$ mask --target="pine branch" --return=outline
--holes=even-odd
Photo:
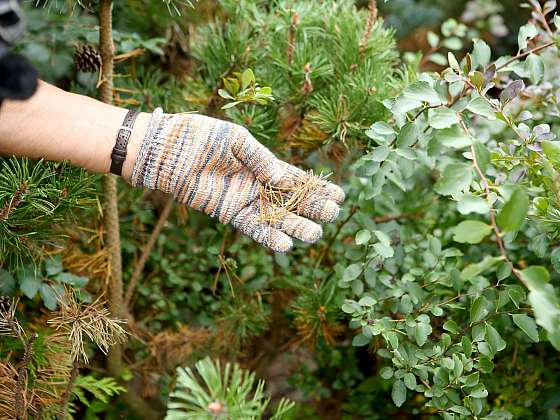
[[[23,200],[28,186],[28,181],[22,181],[20,185],[11,198],[11,199],[6,202],[0,209],[0,222],[6,221]]]
[[[363,56],[368,45],[372,29],[378,16],[378,11],[377,4],[376,0],[370,0],[368,8],[369,12],[365,30],[360,43],[359,48],[360,55]]]

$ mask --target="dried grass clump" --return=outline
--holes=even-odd
[[[273,225],[284,218],[289,213],[302,214],[304,206],[308,204],[312,194],[320,188],[325,186],[327,182],[326,180],[330,174],[324,175],[323,174],[315,175],[312,170],[306,172],[305,176],[297,179],[294,185],[287,187],[274,186],[267,184],[261,185],[259,192],[259,215],[260,221]]]
[[[124,342],[127,334],[125,329],[121,325],[126,323],[126,320],[112,318],[109,311],[105,306],[100,296],[93,303],[89,304],[78,303],[73,290],[67,288],[63,296],[59,298],[60,309],[58,315],[47,322],[54,326],[57,331],[60,330],[65,333],[66,337],[71,342],[71,356],[72,360],[76,360],[81,356],[86,364],[89,361],[84,347],[84,338],[87,337],[98,346],[103,353],[107,354],[109,347],[116,344]]]
[[[16,418],[15,392],[14,391],[16,387],[18,374],[16,368],[8,362],[1,361],[0,364],[0,418],[11,419]]]
[[[192,329],[183,324],[177,331],[167,330],[162,331],[154,336],[151,340],[148,345],[153,363],[158,370],[166,371],[171,369],[175,369],[177,365],[185,363],[194,351],[207,343],[211,336],[211,331],[204,329]]]

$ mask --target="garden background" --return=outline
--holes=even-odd
[[[557,46],[560,24],[555,1],[477,0],[357,0],[115,0],[110,29],[110,0],[43,0],[25,3],[29,31],[16,49],[34,63],[42,78],[65,89],[148,112],[160,105],[167,112],[195,111],[240,123],[283,160],[329,175],[348,195],[338,222],[324,228],[324,239],[316,245],[297,244],[290,254],[273,254],[226,227],[156,192],[134,189],[119,180],[116,196],[112,178],[86,173],[69,165],[0,157],[0,417],[9,418],[369,419],[404,418],[558,419],[560,415],[560,144],[556,137],[560,128],[560,63]],[[114,53],[106,46],[112,34]]]

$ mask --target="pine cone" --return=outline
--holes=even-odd
[[[76,46],[74,57],[74,62],[76,69],[83,72],[94,73],[98,71],[101,67],[101,57],[99,51],[93,46],[89,44],[80,44]]]

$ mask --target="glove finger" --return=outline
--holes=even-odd
[[[315,193],[300,203],[298,207],[298,214],[305,217],[327,223],[331,223],[336,220],[340,212],[340,208],[335,201],[329,199],[319,198]]]
[[[279,162],[282,170],[282,176],[278,182],[278,186],[286,188],[295,187],[299,185],[304,181],[310,177],[309,173],[285,162]],[[334,201],[337,204],[341,204],[345,198],[345,193],[339,186],[331,182],[325,180],[320,182],[314,194],[319,198],[323,198]]]
[[[278,164],[278,160],[271,151],[261,144],[251,135],[247,129],[241,126],[234,125],[232,132],[234,138],[232,144],[232,152],[255,176],[262,184],[275,184],[279,179],[281,174],[281,170]]]
[[[251,205],[243,209],[231,220],[231,224],[242,233],[250,237],[257,242],[271,249],[276,252],[287,252],[293,247],[293,240],[285,233],[275,228],[270,226],[270,223],[261,221],[260,216],[255,205]]]
[[[322,236],[323,232],[321,226],[310,220],[292,213],[286,213],[282,219],[273,224],[274,228],[278,229],[283,232],[295,238],[308,243],[313,243],[319,240]]]

